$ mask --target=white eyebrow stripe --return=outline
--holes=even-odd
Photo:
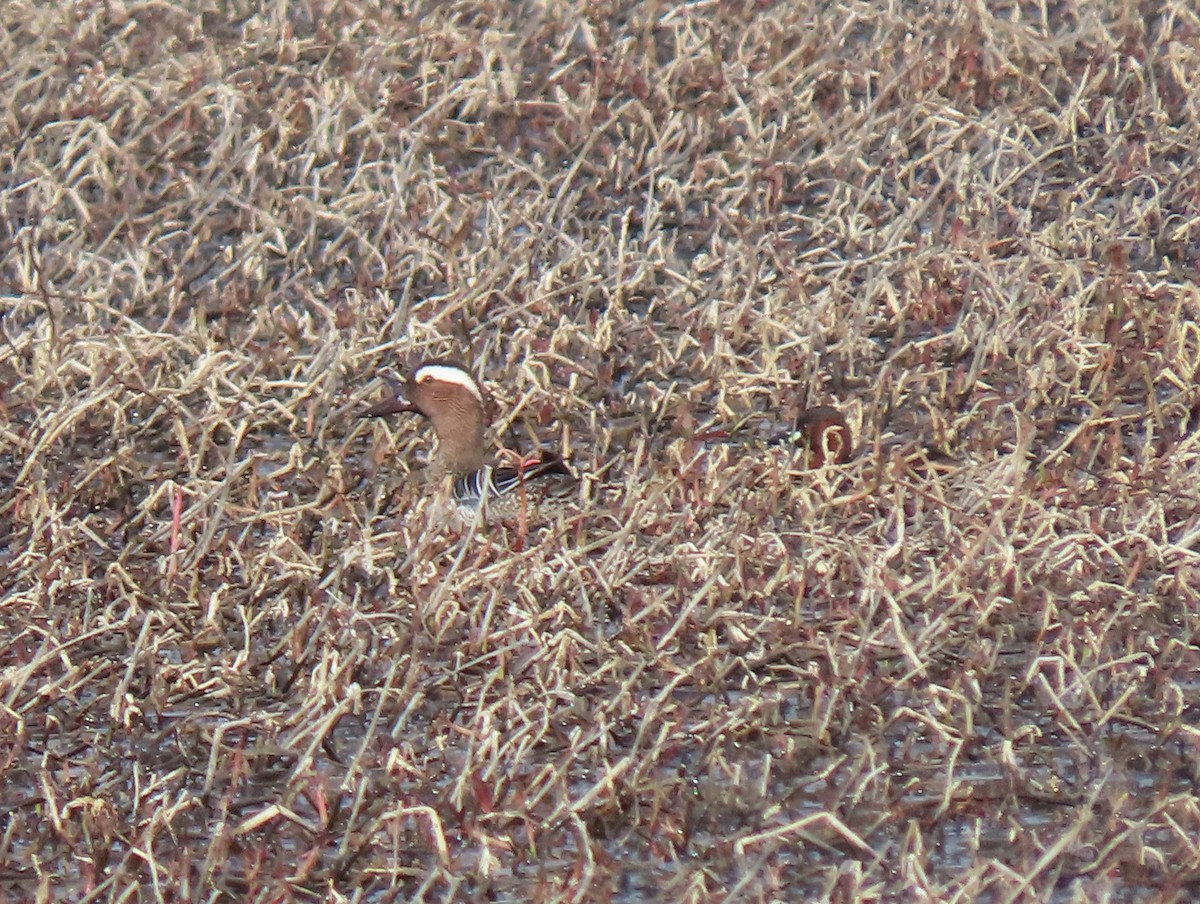
[[[482,392],[478,384],[470,374],[460,368],[452,366],[431,364],[420,367],[413,375],[414,382],[420,383],[427,379],[435,380],[459,386],[471,392],[473,396],[481,402],[483,401]]]

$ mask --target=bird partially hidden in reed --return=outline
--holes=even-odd
[[[434,460],[435,473],[448,477],[450,495],[458,516],[468,525],[481,521],[524,522],[535,514],[542,517],[565,505],[578,488],[578,481],[561,456],[544,450],[533,456],[516,459],[512,465],[489,464],[485,438],[486,430],[485,397],[479,382],[460,364],[445,360],[429,360],[417,366],[406,379],[391,379],[392,396],[365,411],[363,417],[381,417],[409,411],[429,419],[439,440]]]
[[[807,449],[809,467],[820,467],[826,463],[839,464],[846,462],[851,456],[853,449],[852,435],[845,418],[836,408],[824,405],[804,410],[798,415],[792,437],[793,442]]]

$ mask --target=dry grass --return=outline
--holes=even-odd
[[[1191,3],[731,3],[412,3],[406,15],[372,2],[8,3],[1,15],[0,348],[0,901],[201,900],[801,901],[1170,901],[1200,896],[1200,388],[1200,171],[1200,21]],[[522,553],[499,531],[465,541],[436,527],[420,476],[428,429],[356,418],[382,391],[379,368],[446,351],[466,356],[495,392],[506,446],[565,445],[588,478],[584,513],[538,529]],[[800,408],[832,402],[850,413],[861,443],[850,463],[808,471],[781,437]]]

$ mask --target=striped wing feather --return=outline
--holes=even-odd
[[[561,457],[544,451],[535,462],[519,469],[507,466],[483,469],[459,478],[454,485],[453,494],[460,504],[477,507],[484,498],[493,499],[519,490],[522,484],[538,481],[540,486],[555,483],[546,479],[555,476],[573,478],[573,474]]]

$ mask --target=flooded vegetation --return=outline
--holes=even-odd
[[[0,209],[0,901],[808,901],[1135,902],[1193,900],[1200,892],[1197,716],[1200,711],[1200,391],[1197,12],[1186,4],[1065,6],[850,3],[232,3],[4,5]],[[560,449],[582,482],[565,510],[466,529],[447,521],[428,422],[361,418],[390,388],[384,371],[447,355],[466,364],[488,393],[493,452]]]

